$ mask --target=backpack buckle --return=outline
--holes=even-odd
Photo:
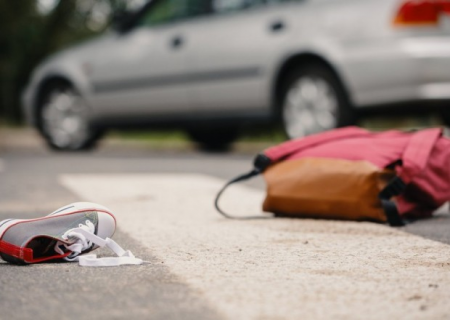
[[[382,206],[385,212],[388,222],[392,226],[404,226],[405,224],[404,220],[400,216],[398,212],[397,208],[394,202],[389,200],[390,199],[395,196],[397,196],[404,192],[406,185],[404,181],[399,177],[395,176],[386,186],[379,194],[379,198],[381,201]]]
[[[405,183],[400,177],[396,176],[391,180],[379,194],[379,198],[381,199],[385,199],[387,200],[395,196],[397,196],[404,192],[406,185]]]
[[[272,164],[272,160],[264,154],[258,154],[254,160],[254,166],[259,172],[263,172],[266,168]]]

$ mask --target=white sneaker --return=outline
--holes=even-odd
[[[77,202],[61,208],[44,217],[35,219],[7,219],[0,222],[0,256],[3,260],[15,264],[29,264],[58,259],[63,259],[67,261],[79,261],[80,265],[91,266],[103,266],[127,264],[141,264],[142,260],[135,258],[131,252],[123,250],[117,243],[110,239],[116,230],[116,219],[112,212],[105,207],[98,204],[86,202]],[[80,257],[80,255],[91,251],[99,247],[110,247],[119,257],[98,259],[92,255]]]

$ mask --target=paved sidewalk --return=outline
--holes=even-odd
[[[146,266],[150,269],[162,263],[174,274],[226,319],[450,319],[450,246],[409,234],[382,224],[282,219],[246,221],[230,221],[219,216],[213,208],[212,201],[223,180],[197,174],[78,175],[61,175],[60,183],[83,199],[101,203],[111,208],[117,215],[120,230],[144,246],[155,255],[154,265]],[[255,213],[263,196],[263,191],[237,185],[223,198],[223,206],[229,211],[240,213]]]

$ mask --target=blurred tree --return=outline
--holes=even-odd
[[[28,41],[22,46],[18,43],[24,40],[20,39],[27,33],[32,33],[36,31],[31,28],[23,26],[33,24],[32,20],[39,18],[35,14],[35,4],[33,0],[13,1],[8,1],[4,0],[0,2],[0,82],[0,114],[8,117],[14,119],[14,113],[11,107],[16,103],[14,98],[14,92],[18,90],[14,84],[16,75],[18,70],[17,66],[26,56],[25,52],[32,46],[31,40],[33,36],[28,37]]]
[[[24,0],[16,1],[0,0],[0,121],[16,124],[22,123],[22,116],[20,98],[20,94],[27,82],[34,67],[48,55],[67,46],[93,36],[101,32],[106,28],[112,14],[115,10],[124,9],[131,4],[138,5],[143,1],[117,0]],[[45,11],[42,4],[47,3]]]

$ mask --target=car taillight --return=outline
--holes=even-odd
[[[412,0],[410,1],[405,1],[400,7],[393,21],[394,25],[400,26],[421,25],[437,25],[439,21],[440,15],[445,14],[450,15],[450,0]]]

